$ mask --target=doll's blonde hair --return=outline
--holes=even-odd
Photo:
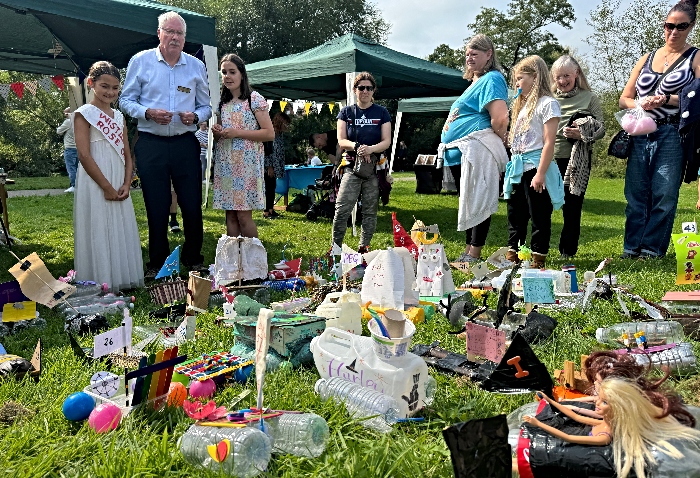
[[[700,431],[682,425],[672,416],[660,418],[662,411],[648,400],[639,386],[631,381],[610,376],[601,382],[600,393],[610,408],[610,417],[606,419],[612,433],[612,444],[617,477],[626,478],[633,468],[638,478],[645,478],[645,464],[654,464],[656,461],[651,451],[652,447],[677,460],[685,456],[667,440],[700,440]]]
[[[551,80],[550,74],[545,62],[538,55],[532,55],[521,60],[512,70],[512,85],[514,90],[516,89],[517,75],[522,73],[530,75],[534,77],[534,82],[531,90],[527,96],[521,95],[513,101],[511,116],[511,129],[509,135],[509,142],[512,144],[515,135],[528,129],[538,101],[542,96],[551,96],[550,88]],[[524,108],[526,113],[525,121],[517,126],[517,119],[520,113]]]

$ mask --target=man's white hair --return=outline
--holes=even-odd
[[[186,34],[186,23],[184,19],[177,12],[171,11],[161,14],[158,18],[158,29],[162,29],[165,23],[171,19],[175,19],[179,20],[182,25],[183,30]]]

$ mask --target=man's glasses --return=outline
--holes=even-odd
[[[162,31],[169,35],[176,36],[184,37],[185,36],[185,32],[178,30],[174,30],[166,28],[161,28]]]
[[[664,28],[668,31],[674,31],[672,30],[676,29],[679,31],[683,31],[687,30],[690,26],[691,24],[687,22],[680,23],[678,24],[670,23],[666,22],[665,24],[664,22]]]
[[[356,86],[357,90],[361,91],[365,91],[366,90],[370,92],[374,91],[374,86],[367,86],[361,85],[363,86]]]

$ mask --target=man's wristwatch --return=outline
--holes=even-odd
[[[354,149],[355,152],[357,152],[357,151],[361,145],[361,143],[357,142],[355,142]]]
[[[145,115],[145,119],[148,121],[152,120],[151,119],[147,111],[147,109],[144,114]]]
[[[199,123],[199,118],[197,114],[195,113],[194,112],[194,117],[193,124],[198,125]]]

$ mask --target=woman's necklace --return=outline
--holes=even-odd
[[[675,56],[674,60],[677,59],[680,55],[685,49],[687,45],[687,41],[683,46],[679,52],[673,53]],[[668,67],[669,66],[669,62],[668,59],[669,53],[666,53],[664,57],[665,62],[664,63],[664,67]]]

